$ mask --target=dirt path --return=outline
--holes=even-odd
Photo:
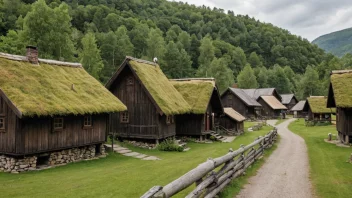
[[[309,180],[309,169],[307,149],[305,142],[301,137],[289,131],[287,127],[290,122],[294,121],[294,119],[290,119],[277,126],[281,139],[277,149],[272,154],[265,163],[259,170],[256,175],[249,179],[249,184],[246,184],[237,197],[238,198],[308,198],[313,197],[311,188],[311,184]],[[268,121],[269,125],[273,123],[273,121]]]

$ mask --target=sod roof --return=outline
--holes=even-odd
[[[207,108],[212,96],[214,89],[216,89],[215,85],[215,81],[209,79],[209,80],[204,79],[202,80],[181,80],[183,81],[172,80],[170,81],[187,102],[190,105],[191,109],[191,113],[198,114],[203,114],[206,112]]]
[[[146,61],[137,59],[131,57],[127,57],[126,60],[131,67],[139,78],[147,90],[150,94],[157,105],[165,115],[174,115],[188,113],[190,112],[190,107],[182,96],[175,88],[164,74],[158,65],[151,62]]]
[[[87,73],[80,64],[74,63],[68,63],[49,60],[39,59],[39,64],[35,65],[28,62],[26,57],[0,53],[0,87],[3,97],[7,97],[16,109],[20,112],[18,116],[48,116],[72,114],[77,115],[116,112],[126,110],[126,106],[112,94],[99,82]]]
[[[348,108],[352,107],[352,70],[345,70],[343,71],[333,71],[331,77],[331,82],[335,103],[336,107]]]
[[[313,113],[335,113],[336,111],[336,109],[334,108],[327,108],[327,97],[323,96],[312,96],[307,98],[307,101],[312,112]]]

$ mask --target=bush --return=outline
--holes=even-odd
[[[157,146],[157,149],[161,151],[176,151],[181,152],[185,149],[184,148],[176,144],[175,142],[171,137],[170,139],[166,139]]]

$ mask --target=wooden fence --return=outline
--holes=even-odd
[[[252,165],[263,153],[265,149],[272,147],[277,137],[277,130],[276,128],[263,137],[260,137],[250,144],[246,146],[241,145],[239,149],[235,151],[231,149],[226,155],[213,159],[209,159],[206,161],[182,176],[163,187],[161,186],[154,186],[140,198],[165,198],[171,197],[179,192],[195,183],[196,185],[195,189],[186,196],[188,198],[195,198],[200,197],[211,198],[218,194],[222,189],[234,179],[242,175],[248,167]],[[221,166],[222,168],[216,169]]]

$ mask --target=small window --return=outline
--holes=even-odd
[[[64,123],[64,119],[62,118],[54,118],[54,130],[59,130],[63,129]]]
[[[127,80],[127,85],[133,85],[134,83],[133,77],[128,77]]]
[[[5,118],[1,117],[0,120],[0,130],[5,130]]]
[[[166,122],[167,124],[171,124],[172,122],[172,116],[166,116]]]
[[[129,115],[128,111],[124,111],[126,112],[121,112],[120,115],[120,122],[123,123],[129,123]]]
[[[88,115],[84,117],[84,127],[91,127],[92,125],[92,116],[90,115]]]

